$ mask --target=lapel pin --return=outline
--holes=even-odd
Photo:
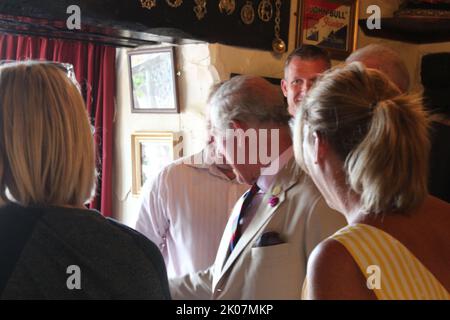
[[[272,195],[270,199],[269,200],[269,204],[271,207],[275,207],[279,202],[279,198],[276,196]]]
[[[278,185],[274,187],[272,191],[272,195],[274,196],[278,196],[281,192],[281,187]]]

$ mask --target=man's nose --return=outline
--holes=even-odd
[[[311,81],[306,81],[303,83],[302,90],[302,94],[305,95],[311,88],[313,84],[313,82]]]

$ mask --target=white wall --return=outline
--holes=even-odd
[[[114,217],[123,221],[127,224],[133,226],[136,220],[139,207],[139,198],[131,194],[132,179],[131,140],[131,134],[138,131],[169,131],[182,133],[185,141],[183,145],[185,156],[201,150],[206,139],[206,134],[203,119],[204,102],[208,94],[210,86],[215,82],[217,77],[211,66],[208,45],[204,44],[182,46],[184,47],[176,49],[177,57],[176,67],[179,74],[177,81],[179,85],[178,89],[181,114],[143,114],[131,113],[130,87],[128,73],[127,49],[121,49],[117,50],[117,110],[115,120],[114,186],[113,213]]]

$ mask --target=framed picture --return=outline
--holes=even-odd
[[[133,113],[179,113],[179,109],[177,91],[177,86],[174,57],[174,48],[172,47],[133,51],[129,52],[129,64],[130,88]]]
[[[132,193],[135,195],[139,195],[142,187],[147,181],[157,175],[161,169],[173,161],[182,156],[182,140],[179,134],[171,132],[139,132],[132,134]]]
[[[301,0],[299,3],[298,31],[297,36],[296,46],[303,44],[315,45],[325,49],[330,53],[331,58],[335,59],[342,60],[352,53],[356,46],[356,42],[358,11],[358,0]]]

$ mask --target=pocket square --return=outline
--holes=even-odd
[[[263,247],[272,246],[285,243],[281,238],[279,233],[271,231],[272,232],[267,232],[261,235],[256,241],[253,247]]]

